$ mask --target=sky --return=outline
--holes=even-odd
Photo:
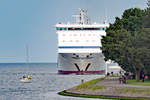
[[[0,63],[13,63],[26,62],[26,45],[28,45],[29,49],[29,62],[35,62],[39,63],[43,62],[57,62],[57,36],[55,28],[56,23],[61,22],[72,22],[76,19],[72,18],[73,13],[74,14],[78,14],[79,12],[79,8],[83,8],[87,10],[88,11],[88,15],[90,18],[92,22],[103,22],[106,18],[108,23],[113,23],[116,16],[120,18],[122,14],[125,9],[136,7],[139,8],[144,9],[147,7],[146,2],[147,4],[147,0],[0,0]]]

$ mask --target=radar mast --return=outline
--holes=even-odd
[[[80,11],[79,15],[74,15],[72,16],[76,18],[76,23],[79,24],[90,24],[90,21],[88,17],[87,16],[87,10],[83,9],[79,9]]]

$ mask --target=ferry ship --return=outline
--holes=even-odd
[[[88,17],[87,16],[87,11],[83,9],[80,9],[80,11],[79,15],[74,15],[72,16],[76,17],[76,23],[66,23],[68,24],[60,23],[56,24],[56,32],[58,36],[58,57],[57,62],[59,71],[58,69],[58,73],[61,74],[105,74],[106,64],[104,60],[104,57],[102,53],[101,48],[102,47],[101,42],[102,36],[105,36],[106,34],[105,30],[109,27],[109,24],[105,23],[100,24],[96,23],[91,23]]]

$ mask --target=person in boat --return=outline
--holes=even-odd
[[[23,78],[24,79],[27,77],[24,75]]]
[[[27,79],[32,79],[30,78],[32,77],[27,74],[25,75]]]
[[[27,78],[30,80],[31,80],[31,76],[29,74]]]

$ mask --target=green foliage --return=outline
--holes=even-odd
[[[142,10],[138,8],[130,8],[132,9],[125,10],[123,14],[121,19],[117,17],[116,18],[114,24],[111,24],[108,30],[112,30],[116,31],[114,30],[119,30],[124,29],[128,31],[133,32],[142,28],[144,19],[143,18],[144,14],[145,16],[145,10]]]
[[[146,13],[146,15],[144,21],[145,24],[144,25],[145,28],[150,28],[150,8],[147,8]]]
[[[130,8],[132,9],[125,10],[122,16],[122,20],[123,24],[124,27],[122,27],[128,31],[135,32],[137,30],[141,29],[143,24],[143,17],[145,14],[146,13],[142,10],[138,8]]]
[[[107,36],[103,37],[102,42],[102,51],[105,57],[105,60],[109,60],[110,59],[118,63],[123,69],[127,71],[136,73],[136,78],[138,82],[139,80],[140,71],[144,69],[150,69],[150,27],[150,11],[149,9],[145,10],[142,10],[138,8],[132,8],[130,9],[125,10],[121,18],[116,17],[114,24],[111,24],[109,28],[106,30],[107,34]],[[147,23],[145,23],[146,17],[149,22]],[[148,70],[146,70],[147,72],[148,74]]]

